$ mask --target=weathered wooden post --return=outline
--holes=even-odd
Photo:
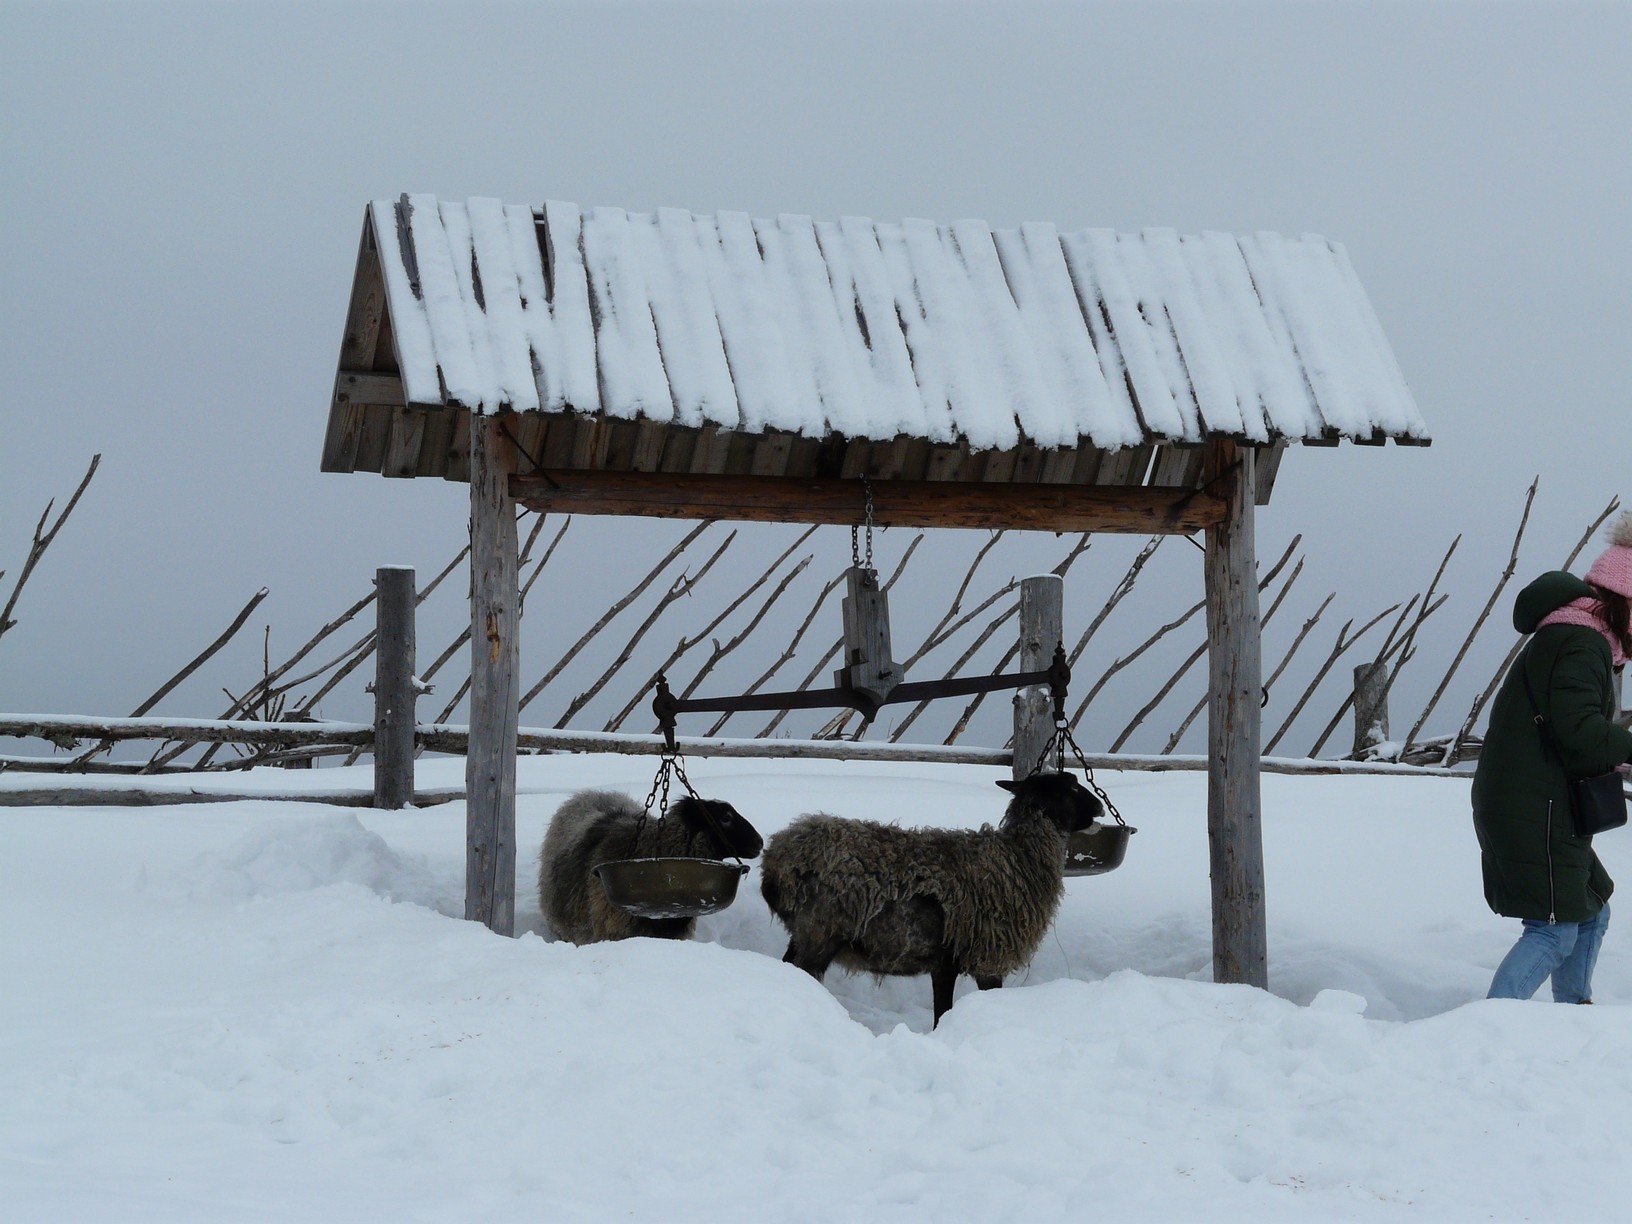
[[[1388,684],[1389,669],[1386,663],[1372,662],[1355,666],[1353,670],[1354,679],[1353,698],[1354,720],[1353,754],[1360,755],[1373,746],[1389,740]]]
[[[1213,968],[1215,981],[1267,986],[1267,925],[1265,912],[1260,783],[1261,622],[1255,566],[1255,451],[1225,438],[1208,442],[1205,480],[1226,503],[1223,521],[1206,530],[1205,567],[1209,665],[1208,822],[1213,913]]]
[[[415,572],[412,567],[387,566],[376,569],[376,671],[374,683],[374,807],[397,810],[414,802],[415,703],[419,691],[415,673],[416,636],[415,617]]]
[[[518,649],[519,604],[516,507],[508,486],[515,465],[514,455],[495,415],[470,416],[470,498],[472,657],[470,700],[470,736],[467,754],[467,864],[465,917],[508,937],[514,932],[516,743],[519,700]]]
[[[1019,670],[1024,672],[1048,669],[1056,648],[1063,640],[1063,577],[1052,574],[1024,578],[1021,583],[1019,611]],[[1018,689],[1013,698],[1014,723],[1012,776],[1017,781],[1035,771],[1040,755],[1054,728],[1051,692],[1046,685]]]
[[[858,564],[846,570],[846,594],[842,601],[843,636],[845,645],[845,665],[835,673],[835,684],[852,688],[876,701],[883,701],[902,679],[902,669],[893,659],[886,592],[880,586],[876,571]]]

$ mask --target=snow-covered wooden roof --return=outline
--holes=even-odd
[[[996,230],[979,221],[890,223],[660,210],[653,215],[549,201],[541,207],[407,195],[369,205],[324,457],[324,469],[458,476],[466,413],[526,413],[523,443],[556,444],[551,466],[627,465],[627,469],[795,473],[800,453],[848,454],[847,467],[878,472],[916,447],[931,478],[935,453],[1045,456],[950,477],[1085,482],[1076,453],[1097,457],[1085,483],[1145,482],[1157,452],[1180,453],[1217,436],[1270,447],[1288,441],[1428,442],[1428,431],[1343,246],[1320,237],[1091,229],[1062,233],[1045,223]],[[679,456],[654,427],[706,439]],[[1106,456],[1137,453],[1142,462],[1107,465]]]

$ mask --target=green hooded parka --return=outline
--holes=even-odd
[[[1537,628],[1547,614],[1593,592],[1581,579],[1560,571],[1544,574],[1521,591],[1515,603],[1514,626],[1521,633],[1533,635],[1502,684],[1493,705],[1472,788],[1474,823],[1480,847],[1485,895],[1492,910],[1506,916],[1550,922],[1582,922],[1598,915],[1614,885],[1592,848],[1592,839],[1572,835],[1565,779],[1597,776],[1632,758],[1632,732],[1615,725],[1612,658],[1606,638],[1588,627],[1560,624]],[[1525,676],[1563,761],[1544,744],[1525,685]]]

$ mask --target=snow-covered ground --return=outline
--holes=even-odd
[[[544,824],[563,795],[589,784],[647,793],[652,761],[612,756],[523,759],[517,940],[462,921],[463,804],[393,813],[263,801],[164,807],[0,809],[0,1218],[21,1221],[550,1221],[1611,1220],[1632,1217],[1624,1160],[1632,1123],[1632,936],[1612,928],[1599,967],[1595,1007],[1484,1001],[1490,973],[1517,931],[1483,907],[1464,779],[1266,776],[1264,784],[1271,993],[1211,983],[1203,774],[1099,774],[1138,834],[1118,872],[1068,881],[1068,897],[1031,970],[991,993],[961,982],[956,1008],[931,1032],[928,981],[831,977],[825,988],[779,961],[783,943],[749,876],[735,906],[702,922],[698,940],[571,947],[542,938],[531,880]],[[804,809],[967,827],[997,818],[1005,799],[990,768],[694,760],[689,773],[701,791],[729,799],[768,835]],[[1632,879],[1632,835],[1599,839],[1611,873]],[[423,762],[421,785],[458,785],[460,762]]]

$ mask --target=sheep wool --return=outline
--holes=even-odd
[[[771,838],[762,861],[761,891],[769,907],[790,932],[786,960],[822,979],[829,964],[882,976],[932,974],[936,1021],[950,1005],[955,976],[969,973],[983,989],[999,985],[1003,976],[1029,963],[1052,921],[1062,895],[1067,833],[1087,826],[1101,809],[1098,800],[1067,774],[1043,774],[1007,786],[1016,793],[999,828],[978,830],[913,829],[823,814],[804,815]]]
[[[638,936],[689,939],[695,930],[695,918],[646,918],[626,913],[611,904],[593,870],[604,862],[634,858],[736,855],[745,859],[758,856],[763,844],[757,832],[729,803],[685,797],[671,806],[663,820],[645,819],[643,806],[625,793],[605,790],[585,790],[572,795],[554,814],[541,845],[538,874],[540,909],[547,926],[558,937],[579,945]],[[728,842],[722,846],[702,826],[697,805],[708,803]]]

